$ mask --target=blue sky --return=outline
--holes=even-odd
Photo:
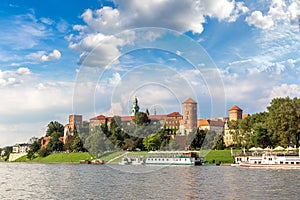
[[[85,121],[98,114],[113,115],[127,115],[133,98],[137,95],[142,109],[150,108],[150,112],[156,107],[159,113],[163,114],[181,110],[181,102],[190,97],[198,101],[199,118],[206,118],[226,116],[229,108],[235,104],[241,107],[245,113],[253,113],[265,110],[272,98],[289,96],[299,98],[300,34],[299,20],[300,12],[300,2],[296,0],[269,0],[265,1],[237,0],[185,0],[157,0],[147,1],[131,0],[99,1],[95,0],[59,1],[54,0],[10,1],[2,0],[0,4],[0,95],[0,146],[11,145],[20,142],[27,142],[30,137],[44,135],[47,124],[53,119],[65,124],[70,113],[83,114]]]

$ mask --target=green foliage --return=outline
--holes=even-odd
[[[151,135],[143,139],[143,144],[147,150],[158,150],[160,147],[161,143],[161,139],[159,134],[151,134]]]
[[[52,136],[53,133],[59,133],[61,137],[62,135],[63,137],[64,131],[64,127],[63,125],[56,121],[53,122],[52,120],[47,126],[48,127],[46,132],[46,136]]]
[[[34,153],[38,152],[38,151],[41,147],[41,139],[38,140],[33,142],[30,146],[31,151]]]
[[[46,148],[41,148],[38,152],[39,156],[41,157],[45,157],[49,155],[50,153],[50,151]]]
[[[270,146],[274,147],[279,145],[284,147],[296,145],[298,148],[300,137],[300,99],[287,97],[285,98],[276,98],[272,100],[270,106],[267,107],[268,112],[257,113],[246,118],[241,120],[235,121],[230,121],[228,125],[231,130],[231,133],[235,142],[235,147],[237,148],[244,147],[248,148],[252,146],[256,146],[265,147]]]
[[[223,141],[223,136],[221,133],[220,135],[216,135],[214,139],[213,145],[212,149],[217,150],[224,150],[225,146],[224,139]]]

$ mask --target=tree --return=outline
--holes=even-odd
[[[64,126],[58,122],[56,121],[53,122],[52,120],[47,126],[48,127],[46,132],[46,136],[51,136],[53,132],[54,133],[59,133],[61,137],[62,135],[63,137],[64,131]]]
[[[221,134],[217,135],[216,135],[214,139],[213,149],[218,150],[223,150],[225,148],[225,144],[223,139],[223,135]]]
[[[161,142],[159,134],[151,134],[151,135],[143,139],[143,144],[147,150],[158,150],[160,148]]]
[[[51,135],[50,141],[49,142],[46,147],[49,152],[57,151],[60,152],[58,151],[63,151],[64,147],[64,146],[63,142],[58,139],[61,137],[61,133],[57,132],[53,132]]]
[[[133,120],[134,123],[139,126],[145,126],[149,124],[150,124],[151,120],[149,119],[147,114],[143,112],[138,112],[135,116],[135,118]]]
[[[284,98],[276,98],[271,101],[271,105],[267,107],[269,113],[266,125],[267,125],[268,133],[273,137],[271,137],[273,145],[283,145],[281,146],[295,145],[299,146],[300,128],[300,99],[297,98],[291,99],[288,97]]]
[[[70,146],[71,146],[71,150],[76,152],[83,151],[84,151],[83,143],[82,142],[79,136],[77,134],[73,139],[73,140]]]

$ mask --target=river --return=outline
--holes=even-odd
[[[299,189],[300,185],[300,170],[296,169],[255,169],[239,168],[227,166],[208,166],[186,167],[160,167],[138,166],[102,165],[70,164],[40,164],[18,163],[8,163],[0,162],[0,199],[298,199],[300,195]]]

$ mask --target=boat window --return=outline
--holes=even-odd
[[[269,158],[269,161],[272,161],[272,158]]]
[[[291,164],[294,164],[294,162],[291,162]]]
[[[261,161],[257,162],[260,164],[261,164]]]
[[[167,162],[169,159],[166,159]]]
[[[296,164],[300,164],[300,162],[296,162]]]
[[[285,164],[288,164],[288,162],[285,162]]]
[[[280,161],[280,164],[283,164],[283,161]]]

